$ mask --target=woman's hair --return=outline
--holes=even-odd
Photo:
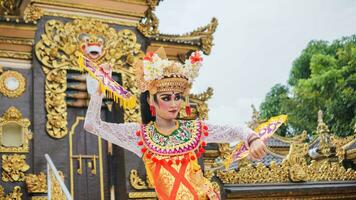
[[[152,121],[155,121],[156,118],[155,117],[151,115],[150,108],[149,104],[147,100],[149,97],[149,91],[145,91],[147,92],[141,93],[140,98],[141,114],[142,122],[143,124],[147,124]],[[155,94],[153,97],[155,102],[157,103],[157,97]]]

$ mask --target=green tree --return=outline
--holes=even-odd
[[[277,84],[272,87],[270,92],[266,95],[265,100],[260,106],[260,117],[263,119],[267,119],[273,116],[284,114],[281,108],[282,107],[282,103],[285,102],[288,97],[287,94],[288,96],[289,91],[287,86],[279,84]],[[287,127],[285,126],[281,126],[277,132],[277,134],[284,136],[288,135]]]
[[[310,42],[293,64],[287,86],[279,85],[274,86],[266,96],[265,101],[261,104],[260,109],[261,117],[268,118],[274,115],[283,113],[289,116],[288,130],[291,130],[295,134],[301,133],[304,129],[313,134],[317,125],[317,113],[320,109],[324,111],[324,120],[330,127],[332,132],[340,136],[346,136],[352,134],[354,125],[356,122],[355,113],[356,115],[356,36],[352,36],[336,40],[330,44],[325,41],[314,41]],[[282,88],[287,88],[283,92]]]

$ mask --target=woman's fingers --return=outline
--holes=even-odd
[[[250,154],[252,159],[257,160],[262,159],[266,154],[266,148],[265,144],[261,141],[256,142],[256,144],[253,144],[250,150]]]

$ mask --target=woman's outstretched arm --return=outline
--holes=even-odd
[[[119,124],[115,123],[110,123],[102,121],[100,115],[101,111],[102,101],[103,95],[98,93],[99,92],[94,92],[91,96],[85,119],[84,125],[84,129],[89,132],[94,134],[100,136],[107,141],[117,145],[131,151],[140,157],[142,156],[141,151],[137,144],[139,138],[135,135],[136,131],[140,129],[140,125],[137,123],[123,123]]]
[[[249,138],[256,134],[255,133],[254,131],[247,127],[241,126],[223,125],[219,125],[204,121],[204,123],[208,128],[209,135],[204,139],[209,143],[209,142],[214,143],[231,143],[236,142],[240,140],[248,144],[248,142]]]
[[[254,131],[247,127],[243,126],[220,125],[213,124],[205,121],[204,123],[208,128],[209,135],[205,138],[205,141],[209,143],[227,143],[238,142],[236,141],[241,140],[249,147],[251,158],[254,159],[260,159],[265,155],[266,151],[266,147],[264,143],[259,138],[255,133]]]

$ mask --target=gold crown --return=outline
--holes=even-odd
[[[163,92],[172,91],[181,92],[186,95],[189,94],[190,87],[192,82],[197,75],[201,64],[202,59],[199,52],[195,52],[190,56],[189,60],[186,60],[184,64],[174,61],[169,61],[166,56],[164,49],[161,47],[155,52],[148,52],[143,60],[136,63],[136,73],[140,90],[143,92],[148,91],[152,94],[156,94],[158,92]]]

